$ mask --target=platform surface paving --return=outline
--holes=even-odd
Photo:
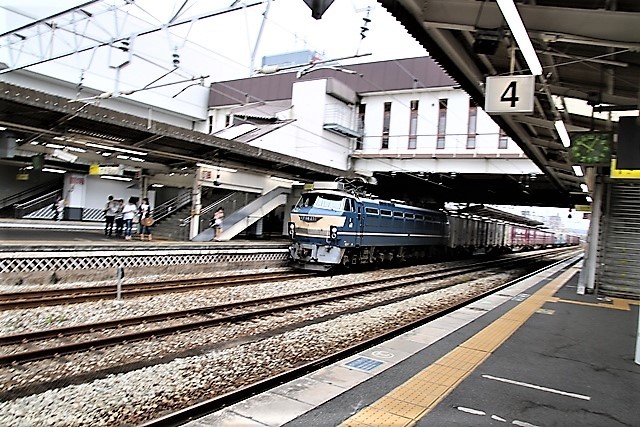
[[[634,357],[638,310],[637,302],[618,299],[600,300],[591,295],[576,295],[577,267],[559,275],[549,272],[534,277],[367,351],[193,422],[190,426],[367,426],[481,426],[510,425],[525,426],[640,426],[640,367],[634,363]]]

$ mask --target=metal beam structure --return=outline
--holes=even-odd
[[[543,74],[537,78],[535,90],[535,107],[532,113],[515,115],[509,114],[494,114],[493,118],[536,164],[545,174],[567,201],[567,205],[585,203],[579,186],[585,179],[566,172],[572,170],[569,157],[553,128],[554,121],[562,119],[570,132],[593,129],[607,131],[615,130],[615,123],[581,117],[566,110],[564,98],[573,98],[587,102],[591,105],[638,105],[640,63],[640,4],[632,0],[606,1],[571,1],[550,0],[542,2],[516,2],[518,10],[543,66]],[[526,74],[523,58],[515,46],[497,3],[492,1],[460,0],[378,0],[481,106],[485,104],[485,81],[488,76],[518,74]],[[488,32],[495,33],[495,53],[478,53],[474,43]]]

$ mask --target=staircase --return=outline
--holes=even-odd
[[[12,195],[0,200],[0,210],[12,209],[14,218],[22,218],[27,216],[32,213],[42,210],[41,216],[37,218],[46,218],[53,217],[52,205],[55,201],[57,196],[62,194],[62,184],[58,182],[47,182]]]
[[[168,201],[154,208],[153,215],[156,222],[153,227],[153,235],[165,237],[171,240],[189,241],[191,214],[191,193],[189,192]],[[231,211],[237,208],[237,201],[247,197],[247,193],[231,193],[202,208],[200,214],[200,229],[206,229],[215,209],[222,207]]]
[[[279,187],[252,201],[245,206],[226,216],[223,222],[223,232],[217,240],[222,241],[227,241],[236,236],[245,230],[277,207],[286,203],[287,197],[291,190],[290,188]],[[203,231],[192,239],[194,241],[209,241],[213,239],[213,230],[209,228]],[[221,202],[218,206],[211,206],[211,210],[220,206],[225,207]],[[229,212],[226,208],[224,212]]]
[[[188,240],[189,232],[189,225],[183,222],[183,218],[186,216],[190,216],[191,208],[191,202],[173,211],[160,219],[156,219],[152,229],[154,236],[161,236],[171,240]]]

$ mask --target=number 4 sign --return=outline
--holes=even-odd
[[[533,112],[535,83],[535,76],[529,75],[521,76],[499,76],[487,77],[486,81],[485,102],[484,110],[488,113],[514,113]]]

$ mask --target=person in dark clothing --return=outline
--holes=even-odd
[[[115,233],[116,237],[122,237],[123,233],[123,229],[124,223],[123,217],[122,210],[124,206],[124,201],[123,199],[120,199],[116,200],[118,204],[118,209],[115,218]]]

